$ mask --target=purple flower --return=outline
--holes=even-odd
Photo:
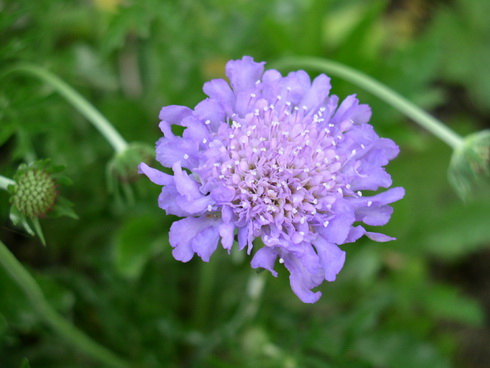
[[[329,96],[330,79],[323,74],[311,81],[305,71],[290,72],[285,78],[276,70],[264,70],[264,63],[255,63],[250,56],[228,62],[225,70],[232,87],[223,78],[205,82],[204,91],[209,97],[192,109],[181,106],[165,106],[160,113],[160,127],[165,136],[156,143],[156,158],[163,166],[173,168],[173,177],[141,163],[139,169],[155,183],[163,186],[158,205],[167,212],[184,218],[174,223],[170,230],[170,241],[175,259],[186,262],[196,254],[207,262],[221,240],[222,247],[229,251],[237,237],[239,250],[246,248],[249,254],[253,252],[251,267],[267,269],[276,277],[275,265],[277,260],[289,270],[292,289],[303,302],[312,303],[318,300],[322,293],[310,291],[325,280],[333,282],[344,264],[345,252],[338,246],[355,241],[363,235],[380,242],[392,240],[390,236],[366,231],[359,223],[377,226],[387,224],[393,210],[388,204],[403,198],[404,190],[399,187],[368,197],[362,191],[375,191],[380,187],[388,188],[393,182],[383,167],[400,152],[394,141],[378,137],[368,122],[371,114],[369,106],[359,104],[354,95],[348,97],[340,104],[337,96]],[[172,124],[185,127],[182,137],[172,134]],[[262,242],[253,244],[258,237]]]

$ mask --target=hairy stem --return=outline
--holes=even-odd
[[[41,289],[35,280],[16,258],[12,254],[2,241],[0,241],[0,263],[7,272],[23,291],[32,304],[33,308],[48,325],[59,334],[61,338],[89,356],[103,364],[105,366],[115,368],[127,368],[129,365],[120,358],[110,351],[97,343],[63,318],[53,309],[46,299]]]
[[[274,63],[274,67],[282,69],[303,67],[313,69],[340,77],[362,88],[383,100],[398,110],[406,115],[418,124],[436,136],[454,149],[462,145],[463,139],[451,129],[399,94],[371,77],[354,69],[339,63],[321,58],[307,57],[292,58],[284,59]]]
[[[33,75],[37,77],[52,87],[69,102],[84,116],[92,123],[113,147],[117,153],[122,152],[127,147],[127,143],[108,120],[91,104],[79,93],[74,89],[58,77],[47,70],[39,66],[28,64],[19,64],[7,70],[6,73],[17,72]]]

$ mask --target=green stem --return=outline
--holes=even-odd
[[[46,299],[41,289],[34,279],[22,265],[12,254],[6,246],[0,240],[0,263],[18,285],[24,292],[34,308],[43,319],[65,340],[72,345],[101,363],[108,367],[117,368],[127,368],[128,364],[109,350],[98,344],[59,315],[50,305]]]
[[[24,64],[19,64],[7,70],[6,73],[17,72],[26,73],[37,77],[51,86],[58,92],[80,112],[84,116],[93,124],[112,146],[117,153],[124,151],[128,144],[116,130],[110,122],[91,104],[78,92],[58,77],[45,69],[36,65]]]
[[[8,190],[7,189],[7,187],[10,185],[14,185],[15,183],[15,181],[6,177],[0,175],[0,189]]]
[[[252,271],[247,281],[247,285],[244,290],[242,302],[237,311],[230,321],[221,328],[209,335],[203,343],[196,359],[200,361],[204,356],[208,356],[210,352],[224,340],[232,340],[240,329],[248,322],[252,321],[256,316],[260,306],[261,299],[263,294],[266,278],[264,273],[258,274],[254,271]]]
[[[454,149],[460,146],[464,139],[457,134],[445,125],[397,93],[369,76],[347,66],[333,61],[320,58],[308,57],[298,57],[296,58],[284,59],[274,63],[274,67],[279,68],[293,68],[304,67],[314,69],[340,77],[364,89],[383,100],[412,119],[421,126],[442,140]]]
[[[197,291],[196,302],[194,312],[194,327],[200,330],[205,330],[209,319],[209,312],[211,311],[213,286],[215,278],[217,262],[213,259],[208,263],[203,263],[200,265],[199,276],[199,281]]]

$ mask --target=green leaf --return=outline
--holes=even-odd
[[[426,246],[430,252],[444,259],[453,259],[469,253],[486,246],[490,240],[490,203],[482,201],[470,203],[466,205],[462,203],[454,203],[449,206],[426,226],[423,233],[418,241]]]
[[[131,279],[135,279],[139,277],[147,261],[162,248],[161,239],[164,237],[161,224],[159,223],[159,219],[154,216],[147,215],[132,219],[125,223],[118,233],[115,240],[115,265],[118,272],[125,277]]]
[[[424,293],[425,298],[424,302],[427,309],[434,317],[450,320],[463,323],[474,326],[480,326],[484,320],[484,313],[481,306],[474,300],[460,294],[456,288],[442,285],[431,289],[431,293]]]
[[[22,361],[20,366],[18,367],[21,368],[30,368],[30,366],[29,362],[27,358],[24,358]]]

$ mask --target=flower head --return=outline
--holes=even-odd
[[[250,56],[227,63],[226,73],[232,85],[219,78],[205,83],[204,92],[209,96],[192,110],[182,106],[167,106],[162,109],[160,127],[165,136],[156,143],[156,158],[164,166],[173,168],[172,176],[141,163],[139,169],[155,183],[163,186],[158,205],[167,212],[185,218],[173,223],[170,232],[170,241],[175,259],[186,262],[196,254],[207,262],[221,240],[222,247],[230,251],[237,234],[238,247],[254,253],[251,263],[253,268],[265,268],[275,275],[276,260],[289,270],[292,289],[302,301],[312,303],[318,300],[322,293],[310,291],[325,280],[333,281],[344,264],[345,252],[338,246],[356,240],[364,234],[375,241],[387,241],[393,239],[385,235],[366,231],[359,223],[378,226],[388,222],[393,209],[387,205],[403,197],[404,190],[397,187],[369,197],[362,193],[391,186],[391,179],[383,167],[399,153],[398,147],[389,139],[379,138],[368,123],[371,113],[368,105],[360,105],[354,96],[349,96],[339,105],[338,96],[330,96],[330,79],[322,74],[312,81],[304,71],[293,72],[284,77],[276,70],[264,70],[264,63],[256,63]],[[185,127],[182,137],[174,135],[172,125]],[[261,238],[263,246],[257,250],[254,241]]]

